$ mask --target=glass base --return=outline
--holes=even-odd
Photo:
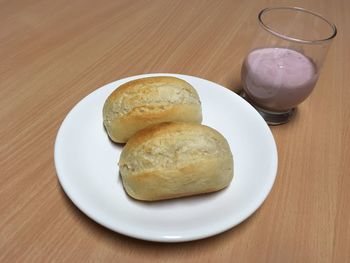
[[[254,107],[269,125],[277,125],[284,124],[290,121],[290,120],[294,115],[296,111],[296,107],[286,111],[278,112],[267,110],[253,104],[249,99],[245,92],[242,90],[240,94],[241,98],[242,97]]]

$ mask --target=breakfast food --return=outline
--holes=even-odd
[[[114,142],[125,143],[134,134],[138,131],[146,127],[159,123],[172,121],[196,123],[201,123],[202,119],[201,103],[198,95],[195,89],[187,82],[178,78],[168,76],[152,77],[139,79],[128,82],[115,89],[107,99],[103,108],[103,122],[109,136]]]
[[[199,124],[176,122],[170,123],[162,123],[144,129],[135,134],[126,144],[121,154],[119,162],[120,172],[125,190],[132,197],[139,200],[151,201],[167,199],[212,192],[225,188],[229,185],[233,177],[233,157],[228,143],[224,137],[217,131],[209,127]]]

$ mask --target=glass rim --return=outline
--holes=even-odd
[[[300,7],[269,7],[260,11],[258,15],[259,24],[267,31],[274,35],[283,39],[295,42],[306,44],[317,44],[329,41],[333,39],[337,34],[337,29],[335,25],[329,21],[323,16],[322,15],[308,10]],[[280,33],[276,31],[272,28],[265,24],[263,20],[263,14],[273,10],[282,10],[284,9],[289,10],[293,10],[302,12],[310,14],[319,18],[327,23],[332,29],[332,33],[329,37],[321,39],[312,40],[308,40],[290,37],[290,36]]]

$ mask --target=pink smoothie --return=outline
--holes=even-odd
[[[258,106],[275,111],[281,111],[291,109],[307,98],[313,89],[317,80],[318,75],[316,67],[309,58],[298,52],[287,48],[265,48],[253,50],[247,57],[242,68],[242,81],[244,86],[244,90],[248,96],[250,100]]]

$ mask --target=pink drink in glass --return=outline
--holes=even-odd
[[[283,111],[293,108],[307,98],[315,86],[318,76],[317,69],[315,65],[309,58],[294,50],[286,48],[263,48],[254,50],[248,54],[243,65],[242,72],[242,78],[245,92],[247,97],[256,105],[274,111]]]

